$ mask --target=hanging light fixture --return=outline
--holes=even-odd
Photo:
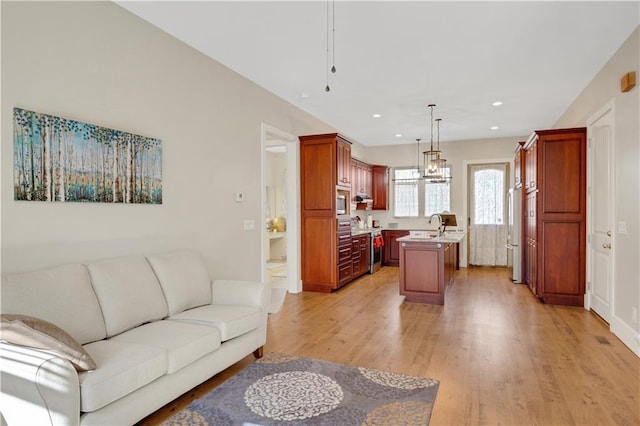
[[[430,150],[424,152],[424,177],[427,183],[443,183],[449,181],[451,178],[447,172],[446,159],[442,158],[442,153],[439,146],[440,142],[440,126],[441,118],[435,119],[437,126],[437,144],[435,150],[433,147],[433,125],[434,121],[433,116],[433,108],[436,104],[431,104],[429,105],[431,116],[431,139]]]
[[[433,115],[433,108],[437,105],[433,104],[429,104],[430,112],[431,135],[430,142],[430,149],[423,152],[424,160],[424,172],[423,177],[430,181],[441,177],[438,173],[440,169],[440,156],[441,152],[437,149],[434,149],[433,142],[433,126],[434,122]]]
[[[413,174],[413,179],[415,179],[416,180],[420,178],[420,168],[421,170],[420,163],[420,143],[421,139],[417,138],[416,140],[417,144],[417,163],[416,168]]]
[[[337,70],[335,66],[335,0],[332,0],[331,4],[332,16],[331,23],[332,29],[331,27],[332,55],[332,66],[329,68],[329,26],[329,10],[329,6],[330,2],[327,0],[326,4],[327,8],[326,15],[327,13],[327,23],[326,27],[327,33],[326,60],[326,82],[325,91],[328,92],[330,91],[329,78],[329,71],[334,74],[335,74]]]
[[[442,183],[446,182],[451,179],[447,170],[447,166],[446,162],[447,160],[442,157],[442,153],[440,150],[440,122],[443,120],[440,118],[435,119],[437,126],[437,150],[440,151],[440,157],[437,161],[438,172],[436,173],[439,177],[431,181],[431,183]]]

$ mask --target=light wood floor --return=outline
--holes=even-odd
[[[266,351],[324,359],[328,361],[439,379],[440,383],[430,425],[470,425],[491,424],[514,425],[640,425],[640,359],[618,340],[598,317],[584,309],[546,305],[536,300],[526,286],[512,284],[507,269],[481,268],[460,269],[454,284],[447,289],[445,306],[404,303],[398,292],[398,268],[386,267],[374,275],[367,275],[332,294],[303,293],[288,294],[280,312],[269,316]],[[157,424],[250,364],[254,358],[250,356],[143,421],[145,425]]]

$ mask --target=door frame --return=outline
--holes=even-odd
[[[468,207],[470,194],[469,194],[468,175],[470,165],[501,163],[508,163],[508,174],[507,191],[514,186],[514,179],[512,170],[514,170],[514,158],[493,158],[473,160],[463,160],[462,191],[463,197],[462,212],[464,223],[465,237],[463,240],[464,247],[460,249],[460,267],[468,267],[469,241],[469,234],[468,229],[469,225],[468,218]]]
[[[268,241],[264,225],[264,219],[266,215],[266,147],[276,145],[285,145],[287,156],[287,169],[286,186],[287,202],[286,206],[287,272],[287,290],[291,293],[298,293],[302,291],[302,283],[300,275],[300,228],[299,221],[300,215],[299,204],[299,141],[297,137],[287,132],[265,123],[261,123],[261,220],[260,224],[261,234],[261,262],[260,266],[262,283],[266,281],[266,252],[265,248]]]
[[[587,211],[586,217],[587,235],[586,272],[587,289],[584,302],[585,309],[590,310],[592,302],[591,298],[592,284],[591,285],[593,263],[591,245],[591,240],[593,221],[591,213],[593,206],[599,201],[594,199],[590,189],[594,178],[593,149],[589,140],[589,127],[595,122],[607,113],[611,113],[613,118],[612,123],[611,149],[609,163],[610,172],[609,191],[610,195],[616,186],[615,176],[615,98],[612,98],[587,119],[586,123],[587,129],[587,197],[586,201]],[[616,250],[615,237],[615,225],[616,209],[615,202],[611,202],[609,211],[611,231],[611,241],[609,279],[610,283],[609,288],[609,325],[615,313],[614,305],[615,295],[615,254]]]

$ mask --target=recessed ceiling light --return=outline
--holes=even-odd
[[[403,135],[398,133],[398,134],[395,135],[395,137],[399,138],[403,136]]]
[[[375,113],[374,115],[373,113],[373,118],[380,118],[381,116],[381,114]]]
[[[301,98],[304,99],[309,98],[309,93],[305,92],[302,92],[300,95]]]
[[[493,126],[489,128],[492,130],[497,130],[500,128],[497,126]]]
[[[503,104],[503,102],[501,101],[496,101],[491,104],[494,106],[499,106]]]

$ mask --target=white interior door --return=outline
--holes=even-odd
[[[606,321],[610,322],[613,293],[613,259],[614,200],[612,153],[614,137],[614,130],[615,118],[613,101],[611,101],[588,121],[587,125],[589,170],[589,185],[588,198],[589,210],[588,231],[590,243],[589,248],[589,280],[588,300],[590,308]]]

